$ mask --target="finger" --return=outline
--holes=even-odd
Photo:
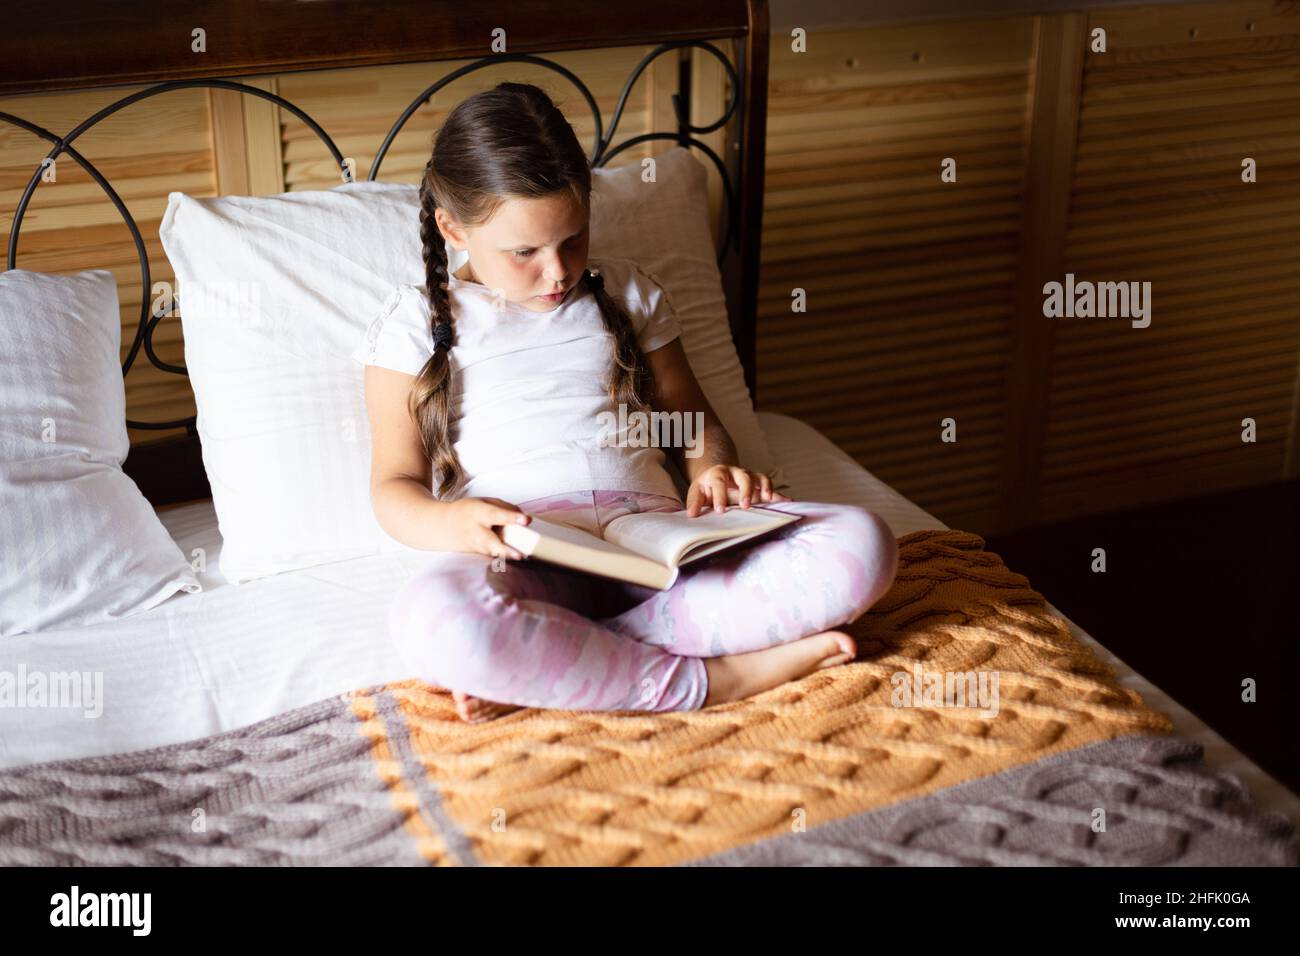
[[[531,516],[517,509],[512,509],[502,508],[497,510],[497,520],[494,520],[493,524],[504,524],[511,523],[521,525],[527,525],[531,519]]]
[[[712,493],[712,501],[715,511],[721,513],[725,512],[728,498],[727,493],[727,482],[725,478],[719,477],[710,482]]]
[[[760,494],[761,500],[770,501],[772,496],[771,481],[770,477],[764,473],[760,473],[758,477],[759,478]]]
[[[688,489],[685,503],[688,517],[698,517],[701,494],[698,484],[692,483]]]
[[[480,524],[487,526],[499,526],[507,524],[527,524],[530,517],[516,507],[499,499],[490,499],[500,504],[485,504],[478,518]]]
[[[489,557],[498,557],[506,546],[502,540],[492,530],[484,528],[480,534],[475,538],[475,547],[478,552]]]
[[[743,469],[736,469],[733,473],[737,484],[738,490],[739,503],[742,508],[748,508],[751,503],[751,498],[753,490],[753,478],[747,470]]]
[[[485,528],[483,536],[480,540],[479,547],[481,553],[493,558],[504,557],[522,561],[523,555],[506,544],[492,531]]]

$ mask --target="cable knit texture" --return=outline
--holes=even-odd
[[[900,538],[900,566],[894,588],[849,629],[859,639],[860,657],[742,701],[698,711],[654,714],[522,710],[480,725],[459,721],[449,692],[414,680],[356,691],[229,733],[150,751],[30,766],[0,773],[0,864],[120,864],[773,865],[1297,865],[1300,841],[1284,816],[1256,811],[1239,780],[1204,768],[1199,744],[1170,735],[1171,722],[1126,690],[1033,589],[969,532],[921,531]],[[898,706],[897,686],[919,664],[923,673],[997,672],[998,704],[995,717],[945,706]]]

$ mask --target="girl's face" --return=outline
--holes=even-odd
[[[508,300],[535,312],[552,312],[579,281],[588,261],[589,209],[575,200],[566,190],[543,198],[515,198],[505,201],[486,224],[470,228],[457,223],[440,207],[434,215],[443,237],[455,249],[469,252],[470,261],[456,273],[457,277],[479,283],[500,293]],[[561,296],[549,300],[543,295],[559,292]]]

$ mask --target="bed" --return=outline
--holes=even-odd
[[[784,414],[760,413],[757,420],[793,498],[858,504],[884,516],[901,543],[896,589],[855,625],[860,660],[710,711],[668,715],[517,712],[486,725],[461,724],[446,692],[411,679],[386,637],[384,613],[395,591],[425,560],[420,553],[391,552],[313,565],[234,585],[216,573],[224,543],[193,435],[132,453],[129,470],[182,554],[204,553],[197,593],[178,593],[149,610],[106,623],[21,634],[0,640],[0,672],[97,673],[114,704],[96,715],[63,708],[6,708],[0,717],[0,863],[25,864],[850,865],[1297,865],[1300,799],[1062,615],[974,535],[946,526],[883,483],[811,427]],[[737,150],[718,165],[735,176],[720,262],[732,335],[749,387],[756,389],[753,346],[766,29],[762,4],[719,5],[693,19],[685,4],[653,29],[635,13],[615,25],[624,42],[682,40],[733,35],[740,82]],[[924,660],[951,674],[993,668],[1008,682],[1007,705],[991,718],[890,703],[901,673]],[[464,51],[451,42],[420,50],[390,37],[363,62],[451,58]],[[560,23],[532,47],[536,52],[596,41]],[[253,67],[306,68],[320,61],[289,50],[288,61],[234,64],[207,75],[250,73]],[[175,80],[183,71],[163,57],[151,77]],[[153,328],[141,311],[141,342]]]

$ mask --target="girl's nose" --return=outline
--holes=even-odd
[[[562,283],[566,276],[568,270],[562,257],[557,253],[545,265],[543,271],[544,276],[549,280]]]

